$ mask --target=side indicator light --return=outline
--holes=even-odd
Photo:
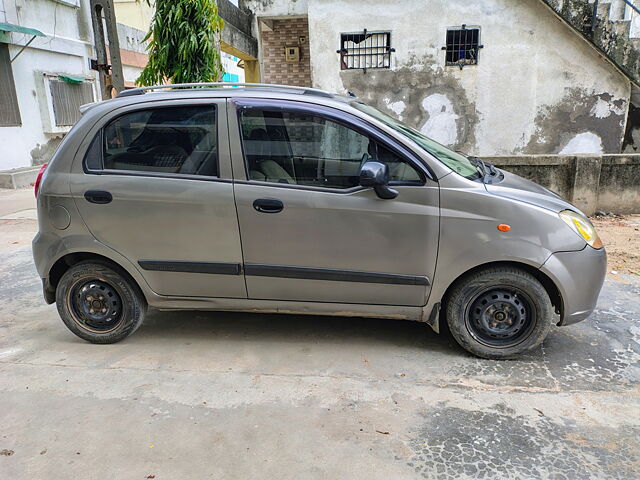
[[[506,232],[510,231],[511,228],[510,225],[504,224],[500,224],[497,227],[499,231]]]

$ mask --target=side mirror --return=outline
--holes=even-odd
[[[368,161],[362,165],[360,173],[360,185],[364,187],[373,187],[379,198],[384,199],[392,199],[397,197],[399,192],[389,187],[389,170],[388,165],[375,161]]]

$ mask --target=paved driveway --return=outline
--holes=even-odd
[[[553,330],[543,348],[519,361],[496,362],[469,357],[447,336],[438,336],[423,324],[365,319],[191,312],[181,313],[151,312],[146,323],[135,335],[120,344],[103,346],[86,344],[66,330],[53,306],[44,305],[28,245],[37,227],[31,211],[25,209],[0,220],[0,479],[144,479],[153,474],[156,479],[367,479],[566,478],[631,479],[640,476],[640,284],[607,281],[596,314],[577,326]]]

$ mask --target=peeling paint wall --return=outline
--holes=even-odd
[[[342,93],[353,92],[365,101],[399,118],[437,140],[454,148],[480,155],[583,153],[620,153],[630,97],[630,82],[538,0],[484,0],[478,3],[459,0],[407,0],[391,4],[383,0],[354,0],[347,2],[335,0],[308,0],[304,2],[285,2],[281,0],[246,0],[243,5],[255,12],[257,18],[286,15],[288,11],[308,15],[313,86]],[[340,34],[364,31],[390,31],[392,48],[391,68],[374,70],[340,70],[339,55],[335,52],[340,46]],[[447,27],[458,27],[464,24],[481,27],[480,41],[485,47],[480,51],[478,66],[445,67],[445,54],[440,48],[445,45]]]
[[[627,121],[624,143],[623,144],[623,153],[640,153],[640,107],[631,104],[629,110],[629,115]]]
[[[390,69],[368,70],[366,74],[359,70],[339,70],[339,80],[345,89],[352,92],[364,101],[386,111],[441,143],[472,151],[476,147],[475,126],[480,121],[474,102],[468,97],[467,92],[456,78],[442,71],[427,67],[435,63],[435,59],[414,57],[400,68]],[[313,69],[314,64],[312,51],[312,74],[315,81],[318,69]],[[320,88],[330,88],[322,85],[320,80]]]
[[[239,7],[242,9],[248,9],[257,17],[262,17],[266,16],[271,17],[278,17],[296,15],[306,15],[308,8],[308,0],[239,0]]]

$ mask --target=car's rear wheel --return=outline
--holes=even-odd
[[[492,267],[465,276],[454,285],[447,299],[446,314],[448,326],[454,338],[463,348],[473,354],[484,358],[497,359],[512,358],[538,347],[549,333],[554,317],[554,310],[549,297],[544,287],[534,276],[523,270],[513,267]]]
[[[143,295],[136,284],[119,268],[97,261],[85,261],[72,266],[61,278],[56,290],[56,300],[58,311],[65,325],[75,334],[81,338],[90,342],[104,344],[117,342],[132,334],[143,322],[147,306]]]

